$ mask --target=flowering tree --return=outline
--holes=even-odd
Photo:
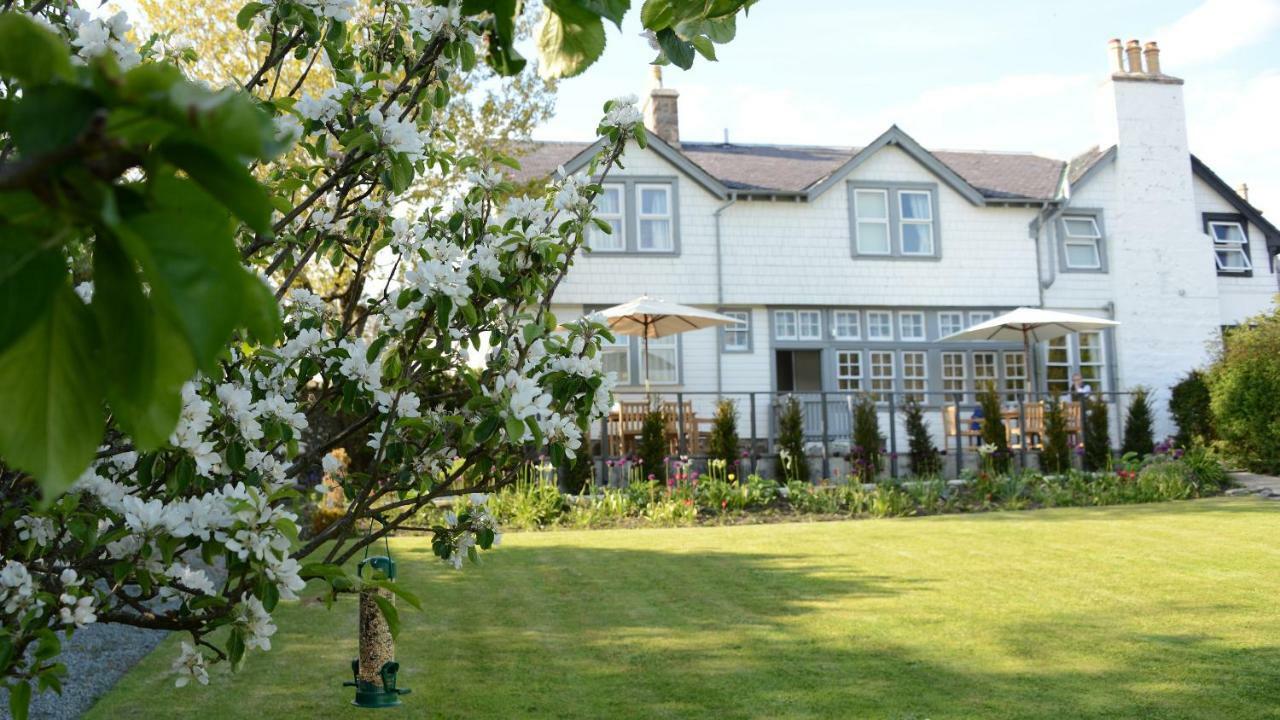
[[[432,3],[403,0],[281,0],[247,3],[236,18],[261,54],[237,89],[213,90],[188,80],[171,59],[192,54],[157,37],[135,46],[126,17],[95,18],[64,1],[9,2],[0,14],[0,232],[0,298],[0,402],[17,422],[0,423],[0,669],[20,718],[33,688],[60,688],[59,635],[101,621],[189,632],[174,666],[178,685],[206,681],[210,661],[239,663],[248,649],[270,649],[273,609],[315,580],[334,593],[374,587],[403,594],[385,579],[353,577],[344,564],[439,496],[487,492],[510,480],[530,447],[545,447],[558,463],[576,456],[591,418],[608,406],[611,381],[599,369],[601,326],[588,320],[561,327],[548,308],[590,225],[598,180],[617,164],[628,141],[645,142],[634,100],[606,102],[599,150],[584,174],[564,177],[536,196],[513,197],[502,168],[516,163],[494,152],[462,157],[449,151],[436,120],[450,102],[451,79],[484,61],[506,76],[525,65],[512,46],[519,1]],[[547,0],[538,38],[543,70],[554,76],[580,72],[600,54],[593,41],[604,19],[620,22],[627,0]],[[749,0],[710,2],[647,1],[640,15],[660,48],[658,62],[691,63],[693,49],[712,57],[711,42],[731,38],[734,16]],[[493,520],[480,504],[434,529],[434,552],[455,567],[499,541]],[[300,539],[294,509],[310,490],[303,478],[321,468],[338,477],[349,504],[340,518],[314,537]],[[467,174],[442,203],[423,207],[404,202],[417,182],[458,169]],[[310,69],[321,66],[334,82],[315,94],[303,89]],[[301,63],[292,81],[280,81],[289,58]]]

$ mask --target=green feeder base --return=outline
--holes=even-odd
[[[396,688],[396,677],[399,667],[398,662],[388,662],[384,664],[379,673],[382,680],[382,686],[358,679],[359,661],[356,659],[352,661],[353,681],[343,682],[344,687],[356,687],[356,697],[352,704],[358,707],[367,708],[384,708],[395,707],[401,704],[400,695],[410,694],[411,690]]]

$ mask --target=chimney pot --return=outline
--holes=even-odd
[[[1111,59],[1113,72],[1125,72],[1123,44],[1121,38],[1114,38],[1109,41],[1108,47]]]
[[[1141,58],[1141,45],[1137,39],[1130,39],[1126,45],[1125,50],[1128,61],[1128,72],[1132,74],[1137,74],[1139,75],[1143,73]]]
[[[1245,183],[1241,183],[1236,189],[1237,194],[1244,200],[1247,202],[1249,199],[1249,186]]]
[[[1146,71],[1149,75],[1156,76],[1162,75],[1160,67],[1159,57],[1160,51],[1157,43],[1153,41],[1146,43],[1144,51]]]

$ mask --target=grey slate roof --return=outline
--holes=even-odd
[[[1069,184],[1074,184],[1078,181],[1106,156],[1111,148],[1103,149],[1097,144],[1068,161],[1067,171]]]
[[[780,193],[802,192],[820,182],[853,157],[860,148],[787,145],[763,145],[683,142],[678,151],[732,190],[776,191]],[[1053,198],[1066,163],[1027,153],[964,151],[934,151],[935,156],[988,198],[995,200],[1045,200]],[[520,158],[522,169],[512,179],[523,182],[545,177],[591,145],[583,142],[529,142],[522,149],[527,151]]]

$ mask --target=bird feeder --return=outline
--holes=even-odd
[[[388,602],[394,602],[394,595],[384,588],[366,587],[359,593],[359,656],[352,660],[353,681],[344,682],[344,687],[356,687],[356,696],[353,705],[364,708],[383,708],[401,705],[400,696],[412,691],[397,687],[397,675],[400,665],[394,658],[394,642],[388,625],[374,597],[380,596]],[[373,556],[361,560],[357,565],[357,576],[361,575],[366,566],[383,574],[390,582],[396,579],[396,565],[390,556]]]

